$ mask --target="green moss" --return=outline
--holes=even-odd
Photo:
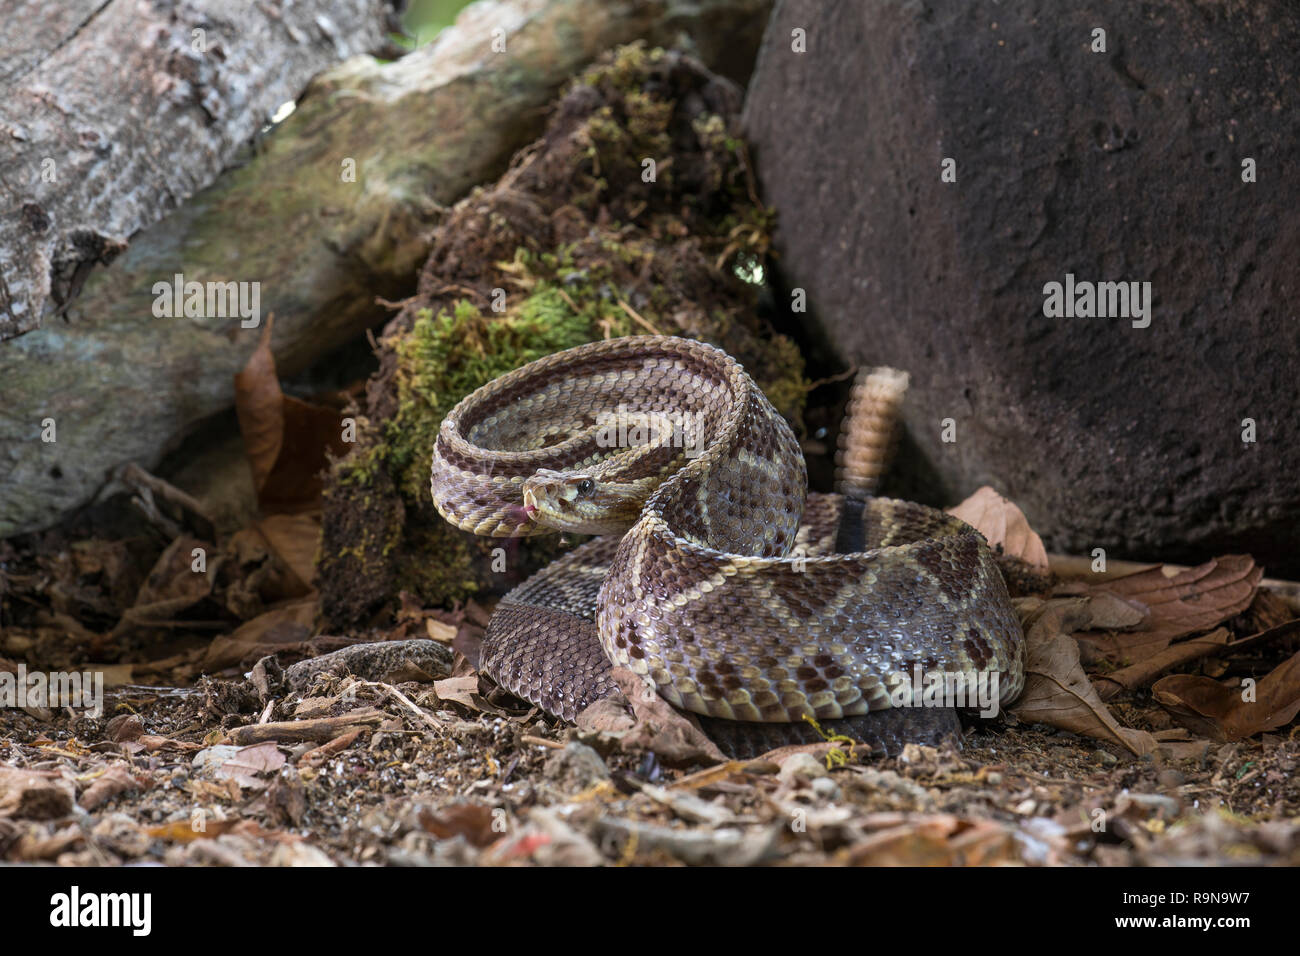
[[[336,464],[327,493],[326,553],[330,555],[322,589],[328,618],[348,625],[411,591],[429,606],[464,599],[492,581],[489,554],[501,541],[474,539],[444,522],[432,507],[428,485],[430,456],[441,422],[458,400],[487,382],[530,361],[589,341],[652,331],[691,335],[719,345],[742,361],[779,410],[800,428],[806,388],[799,350],[756,317],[757,293],[774,221],[757,201],[744,146],[720,116],[688,114],[671,92],[703,81],[677,60],[668,61],[665,52],[632,45],[585,73],[578,82],[595,88],[601,104],[577,119],[563,109],[546,139],[536,181],[523,174],[504,193],[479,189],[439,228],[455,253],[431,258],[425,269],[429,288],[458,291],[421,293],[385,336],[379,396],[354,453]],[[554,538],[520,541],[521,554],[509,564],[521,574],[555,551]],[[538,229],[531,217],[513,214],[524,196],[557,227]],[[505,311],[495,313],[482,302],[497,288],[508,289]],[[642,181],[642,160],[656,160],[656,182]]]
[[[769,340],[770,361],[778,370],[775,374],[765,375],[759,384],[776,409],[793,422],[801,422],[809,386],[803,375],[804,363],[802,355],[793,341],[782,335]]]
[[[641,40],[615,49],[611,60],[594,65],[584,72],[578,82],[584,85],[595,86],[606,84],[623,93],[639,92],[642,88],[649,68],[663,60],[666,54],[662,48],[648,48]]]
[[[448,309],[417,311],[410,327],[385,341],[395,357],[395,413],[371,432],[372,439],[339,465],[335,479],[353,492],[392,483],[406,511],[352,549],[358,560],[386,561],[394,555],[437,554],[437,560],[401,563],[390,571],[404,587],[435,603],[474,593],[472,548],[429,512],[429,456],[442,420],[459,399],[504,373],[543,356],[593,340],[652,331],[676,332],[682,292],[709,281],[668,253],[659,228],[633,229],[613,225],[599,228],[580,241],[537,251],[520,245],[510,260],[496,264],[512,287],[505,313],[495,313],[461,298]],[[675,104],[643,89],[647,67],[662,58],[662,51],[633,47],[620,50],[611,63],[588,72],[581,82],[619,91],[614,104],[599,108],[587,119],[583,138],[590,167],[575,199],[578,206],[600,207],[611,185],[645,191],[648,202],[671,191],[672,121]],[[690,230],[716,244],[709,256],[719,270],[753,268],[765,255],[772,225],[771,213],[752,202],[735,171],[743,163],[743,144],[729,137],[722,118],[707,115],[696,120],[692,127],[710,161],[709,190],[723,189],[731,198],[713,219],[695,217]],[[792,341],[778,336],[765,344],[762,364],[750,369],[779,410],[798,424],[806,391],[802,359]],[[724,346],[738,325],[734,307],[712,310],[697,334]],[[648,157],[661,161],[655,185],[641,182],[641,160]],[[495,228],[508,229],[495,210],[488,216]]]
[[[392,343],[399,364],[395,378],[398,402],[397,414],[383,427],[388,468],[402,496],[414,500],[428,495],[428,461],[441,421],[459,399],[506,372],[551,353],[590,341],[594,325],[586,315],[576,315],[555,289],[539,289],[505,314],[484,314],[473,304],[463,300],[456,302],[453,312],[433,315],[426,309],[419,312],[410,332]]]
[[[616,306],[603,300],[594,285],[574,281],[567,290],[555,282],[524,278],[533,289],[503,314],[485,313],[468,301],[457,301],[451,311],[420,310],[410,330],[387,341],[398,361],[394,377],[397,411],[365,445],[335,467],[337,485],[370,516],[361,526],[352,544],[338,551],[338,559],[354,564],[361,579],[374,577],[367,565],[388,565],[393,584],[435,604],[464,598],[480,590],[474,575],[478,553],[501,542],[473,542],[434,515],[428,491],[430,454],[442,419],[461,398],[506,372],[544,356],[600,338],[607,323],[613,335],[627,334],[626,319],[619,321]],[[405,507],[398,514],[368,509],[372,489],[380,499],[386,486],[395,488]],[[557,269],[573,272],[572,262],[561,253],[549,258]],[[521,254],[521,260],[541,267],[540,258]],[[428,555],[426,560],[400,560],[408,555]]]

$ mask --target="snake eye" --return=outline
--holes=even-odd
[[[590,479],[581,479],[577,485],[577,490],[578,494],[585,496],[591,495],[594,490],[594,482]]]

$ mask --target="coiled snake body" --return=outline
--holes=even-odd
[[[1019,692],[1023,679],[1022,635],[994,559],[981,534],[959,520],[924,505],[878,498],[857,503],[838,495],[807,494],[805,463],[792,430],[736,361],[711,345],[675,337],[645,336],[609,340],[558,353],[506,374],[460,401],[442,424],[433,454],[432,497],[443,518],[475,534],[505,537],[567,530],[603,534],[545,568],[506,596],[495,611],[484,642],[481,668],[506,689],[567,720],[612,690],[611,663],[630,668],[677,708],[714,718],[709,733],[732,731],[734,751],[759,749],[782,740],[810,739],[804,716],[843,724],[855,736],[897,743],[891,719],[920,692],[917,674],[985,675],[1005,703]]]

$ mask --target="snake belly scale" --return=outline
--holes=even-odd
[[[843,496],[807,493],[803,456],[791,428],[735,359],[708,344],[666,335],[611,339],[548,356],[496,379],[461,401],[442,423],[433,454],[432,494],[445,520],[480,535],[508,537],[568,530],[601,534],[531,577],[499,602],[485,637],[481,668],[506,689],[567,720],[612,690],[611,664],[629,668],[677,708],[725,721],[785,725],[870,714],[911,702],[917,672],[985,676],[1005,703],[1023,686],[1024,641],[995,560],[982,536],[963,522],[928,506],[882,498],[868,499],[852,511],[859,551],[837,554],[835,544],[846,510]]]

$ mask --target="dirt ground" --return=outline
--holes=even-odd
[[[473,674],[393,684],[323,674],[306,691],[286,691],[284,676],[259,668],[250,679],[203,678],[189,688],[119,687],[108,692],[102,718],[9,710],[0,746],[0,860],[102,865],[149,860],[179,865],[692,864],[1026,865],[1293,864],[1300,862],[1300,790],[1295,773],[1300,747],[1294,729],[1234,743],[1168,745],[1141,759],[1116,746],[1006,717],[968,730],[960,748],[911,747],[891,760],[827,743],[755,760],[670,767],[652,752],[623,752],[615,735],[560,726],[515,701],[483,695]],[[1149,698],[1133,695],[1112,708],[1130,726],[1168,732],[1169,718]]]
[[[1196,863],[1228,866],[1300,863],[1299,615],[1246,556],[1227,556],[1193,570],[1154,569],[1093,580],[1056,578],[1007,554],[1005,562],[1029,645],[1029,683],[1012,709],[989,721],[969,720],[961,745],[913,746],[890,758],[836,741],[778,751],[750,761],[720,761],[704,753],[685,722],[663,704],[567,727],[497,689],[472,666],[493,599],[430,608],[408,593],[385,625],[329,635],[313,625],[320,595],[306,587],[320,528],[313,515],[265,517],[223,539],[201,575],[183,493],[146,475],[136,485],[154,488],[156,510],[132,525],[110,508],[69,529],[0,544],[0,683],[26,672],[99,672],[105,680],[102,714],[32,701],[0,709],[0,861],[64,864],[580,865],[1151,865]],[[1012,518],[1019,512],[987,495],[978,523]],[[815,472],[830,453],[812,441],[807,448]],[[1244,680],[1257,687],[1245,704],[1236,688]],[[824,402],[812,401],[810,415],[829,418]]]
[[[320,530],[313,515],[266,517],[224,539],[203,574],[194,573],[197,538],[187,530],[183,493],[152,478],[157,510],[131,525],[111,508],[73,528],[0,544],[0,679],[32,672],[101,672],[105,681],[102,714],[33,702],[0,710],[0,861],[62,864],[577,865],[1247,865],[1300,863],[1300,724],[1296,723],[1300,617],[1246,556],[1227,556],[1193,570],[1155,569],[1093,581],[1055,578],[1008,555],[1005,562],[1029,645],[1029,682],[1012,709],[989,721],[969,720],[961,744],[909,748],[890,758],[836,741],[778,751],[750,761],[718,761],[698,747],[691,728],[663,704],[567,727],[497,689],[472,666],[493,599],[430,608],[408,593],[385,626],[328,635],[312,625],[320,595],[304,586]],[[975,522],[1018,513],[993,495]],[[1237,701],[1242,680],[1257,684],[1248,704]],[[829,451],[808,443],[815,472]],[[810,415],[831,415],[815,400]]]

